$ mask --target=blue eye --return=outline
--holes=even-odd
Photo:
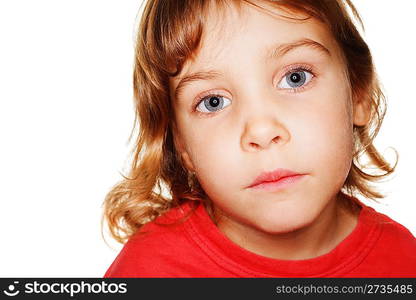
[[[286,74],[278,84],[278,87],[284,89],[295,89],[300,87],[306,84],[312,79],[313,75],[312,73],[306,70],[300,69],[296,70],[293,70]]]
[[[228,99],[222,96],[218,95],[209,95],[209,96],[202,98],[200,102],[197,104],[196,109],[201,112],[205,113],[216,112],[224,108],[224,102],[228,102],[228,103],[232,102]],[[206,110],[203,109],[205,108]]]

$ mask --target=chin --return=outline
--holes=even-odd
[[[280,211],[275,213],[271,210],[264,214],[263,213],[263,217],[259,217],[260,222],[256,222],[255,226],[257,229],[270,234],[279,234],[288,233],[299,230],[306,227],[314,221],[316,216],[313,213],[313,211],[303,209],[301,210],[297,209],[290,211],[286,211],[283,213]]]

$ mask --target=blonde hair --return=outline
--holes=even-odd
[[[135,50],[134,82],[135,119],[130,141],[138,125],[140,127],[135,138],[131,164],[128,175],[114,186],[105,197],[102,222],[107,221],[111,236],[120,243],[124,243],[145,224],[171,208],[188,201],[202,201],[210,208],[210,201],[194,175],[187,171],[174,145],[175,122],[169,94],[169,79],[179,74],[186,60],[192,56],[198,48],[204,28],[204,19],[210,3],[215,3],[220,8],[231,3],[239,6],[242,2],[258,6],[248,0],[235,1],[225,0],[182,0],[148,0],[146,4],[140,21]],[[344,56],[353,99],[366,99],[371,109],[370,121],[364,126],[354,126],[354,146],[352,165],[342,190],[346,194],[352,196],[359,193],[370,199],[376,200],[385,197],[370,184],[392,173],[398,162],[392,167],[375,148],[373,141],[381,126],[385,113],[386,105],[384,96],[377,78],[369,48],[357,30],[347,10],[350,9],[353,16],[363,27],[361,19],[352,3],[348,0],[271,1],[261,0],[290,12],[300,12],[324,22],[335,39]],[[360,162],[360,157],[364,154],[368,156],[370,163],[382,174],[371,174],[364,171],[364,167]],[[163,196],[163,187],[167,188],[172,198]]]

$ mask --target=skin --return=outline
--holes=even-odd
[[[187,169],[195,173],[202,187],[215,206],[215,211],[220,217],[217,224],[220,231],[236,244],[257,254],[276,259],[308,259],[327,253],[335,247],[352,232],[357,222],[357,212],[349,210],[340,204],[338,195],[351,167],[353,143],[353,125],[365,125],[370,117],[364,101],[353,102],[341,54],[334,40],[324,25],[313,19],[301,22],[296,22],[281,18],[256,7],[244,4],[240,10],[231,6],[220,13],[212,8],[209,13],[201,45],[194,57],[186,62],[181,73],[170,81],[171,95],[175,95],[176,86],[186,75],[203,70],[215,70],[222,74],[214,78],[194,80],[183,87],[178,95],[172,96],[176,125],[175,134],[175,144]],[[284,168],[306,175],[298,182],[279,191],[273,192],[247,188],[259,174],[277,168]],[[266,60],[267,52],[275,46],[307,38],[320,43],[329,50],[330,55],[311,47],[298,47],[281,56]],[[298,90],[293,90],[285,84],[289,68],[299,66],[312,68],[313,76]],[[192,110],[199,96],[207,96],[211,92],[225,98],[223,106],[217,107],[216,113],[209,113],[204,103]],[[273,7],[274,12],[284,13]]]

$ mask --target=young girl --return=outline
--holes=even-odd
[[[416,277],[416,240],[406,228],[358,200],[357,193],[374,200],[384,197],[369,184],[395,171],[372,144],[384,117],[384,98],[377,79],[369,50],[348,14],[350,9],[358,22],[362,22],[350,1],[185,0],[148,0],[144,9],[137,41],[134,80],[136,119],[140,127],[129,177],[114,187],[104,201],[104,216],[113,237],[125,246],[106,272],[106,277]],[[361,161],[363,154],[379,172],[367,173]]]

